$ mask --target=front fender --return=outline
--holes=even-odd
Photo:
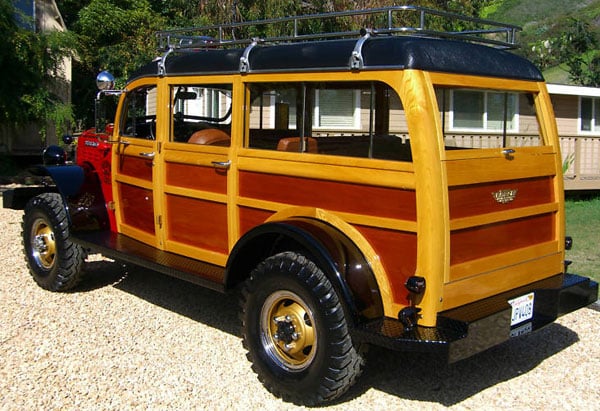
[[[110,229],[108,213],[98,174],[90,165],[70,165],[39,166],[32,170],[36,175],[51,177],[66,206],[71,227],[71,234],[80,231],[93,231]]]

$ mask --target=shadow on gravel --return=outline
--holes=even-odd
[[[363,374],[349,395],[355,397],[372,388],[406,399],[439,403],[445,406],[451,406],[461,402],[483,390],[531,371],[543,361],[579,341],[577,334],[564,326],[554,323],[533,334],[513,339],[467,359],[451,364],[446,364],[442,358],[433,355],[400,353],[377,347],[371,347],[367,359],[367,365]]]
[[[125,265],[118,262],[99,261],[86,263],[86,275],[85,280],[74,292],[88,292],[111,285],[115,288],[136,296],[163,308],[187,317],[193,320],[221,330],[230,334],[240,337],[238,314],[238,299],[236,294],[224,294],[193,284],[133,265]]]
[[[559,324],[554,323],[533,334],[514,339],[465,360],[449,365],[441,358],[434,355],[401,353],[372,346],[367,356],[367,363],[363,374],[349,392],[337,402],[342,404],[360,396],[371,388],[405,399],[438,403],[445,406],[455,405],[483,390],[526,373],[538,366],[541,362],[580,340],[575,332]],[[118,289],[143,299],[151,303],[199,322],[239,337],[238,300],[236,295],[223,294],[173,278],[137,267],[108,262],[88,263],[86,282],[76,291],[85,292],[111,285]]]

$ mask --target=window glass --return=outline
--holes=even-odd
[[[536,146],[543,144],[540,134],[540,130],[536,114],[533,95],[529,93],[508,92],[497,90],[479,90],[457,89],[449,87],[436,87],[436,94],[443,127],[446,149]]]
[[[516,108],[516,95],[512,93],[499,93],[489,92],[487,95],[487,110],[486,108],[487,120],[486,129],[491,130],[503,130],[505,121],[507,122],[506,126],[507,130],[515,130],[516,128],[515,120]]]
[[[455,129],[474,130],[503,130],[506,122],[506,130],[517,131],[517,126],[516,116],[517,112],[517,95],[513,93],[486,91],[453,90],[452,93],[452,123],[451,127]]]
[[[594,132],[600,132],[600,100],[598,99],[594,99],[594,115],[593,124],[594,124],[593,128]]]
[[[593,116],[592,118],[593,108],[593,100],[590,98],[581,98],[581,131],[592,131],[592,124]]]
[[[358,99],[356,90],[338,89],[325,89],[323,90],[317,90],[316,96],[315,113],[315,117],[317,121],[316,127],[326,129],[351,129],[359,127],[359,119],[356,112]]]
[[[194,85],[171,85],[171,141],[192,143],[196,144],[228,146],[230,142],[232,99],[232,85],[221,84],[217,85]]]
[[[155,86],[145,86],[133,90],[127,94],[121,119],[120,133],[124,136],[154,140],[156,137],[156,101],[157,95]]]
[[[461,128],[482,129],[484,126],[484,115],[485,109],[484,98],[484,94],[479,92],[461,91],[455,91],[453,95],[454,118],[454,128]]]
[[[246,123],[250,126],[246,132],[246,146],[252,148],[316,154],[411,161],[411,153],[403,107],[397,94],[391,88],[380,82],[284,82],[280,83],[254,83],[248,85],[247,90],[251,103],[246,113]]]
[[[600,132],[600,99],[596,98],[582,97],[580,103],[581,111],[581,122],[580,131],[587,132],[592,132],[596,133]]]

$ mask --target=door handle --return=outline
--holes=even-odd
[[[227,170],[230,166],[231,165],[231,161],[229,160],[227,161],[212,161],[212,164],[215,168]]]
[[[142,157],[150,158],[154,158],[155,154],[155,152],[141,152],[138,154]]]

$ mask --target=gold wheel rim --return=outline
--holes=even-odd
[[[268,355],[280,365],[287,369],[298,371],[307,368],[312,362],[316,354],[317,338],[313,313],[305,302],[297,295],[289,291],[277,291],[269,296],[265,301],[261,314],[261,323],[262,339]]]
[[[35,220],[32,226],[31,235],[31,241],[32,257],[39,266],[47,270],[51,269],[54,265],[56,256],[56,243],[54,233],[52,229],[44,219],[40,218]]]

